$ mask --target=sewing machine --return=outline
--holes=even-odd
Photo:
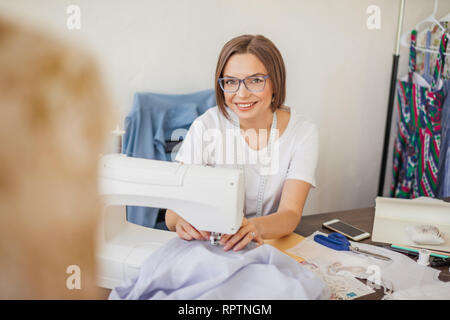
[[[100,223],[98,252],[99,274],[98,285],[105,288],[113,288],[122,284],[124,280],[137,275],[144,260],[159,247],[177,235],[173,232],[148,228],[131,223],[126,220],[126,205],[162,208],[169,208],[189,222],[198,230],[210,231],[212,235],[212,242],[218,241],[220,234],[233,234],[238,231],[242,223],[244,202],[244,188],[243,173],[239,170],[210,167],[128,157],[122,154],[109,154],[101,157],[99,185],[104,207]]]

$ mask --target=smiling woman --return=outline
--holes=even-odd
[[[271,121],[272,116],[269,111],[269,108],[272,112],[281,107],[284,102],[286,93],[286,75],[285,66],[281,54],[274,44],[268,39],[260,35],[244,35],[233,39],[225,44],[219,56],[215,76],[216,98],[219,109],[225,117],[230,119],[226,111],[226,105],[240,116],[242,126],[242,120],[247,120],[264,122],[263,115]],[[223,92],[218,88],[222,82],[221,79],[231,77],[246,77],[248,76],[259,76],[259,83],[264,85],[253,90],[246,85],[247,91],[239,86],[235,87],[233,91],[226,90],[222,88]],[[247,111],[244,104],[253,103],[255,106],[258,101],[266,110],[259,110],[257,115],[253,115],[241,113],[238,111]],[[247,92],[252,93],[247,96]],[[264,80],[260,79],[264,76]]]
[[[245,215],[242,226],[235,235],[223,235],[220,243],[224,246],[224,250],[241,250],[253,241],[261,245],[264,239],[278,238],[289,234],[294,231],[301,218],[303,209],[311,186],[315,186],[315,172],[318,155],[318,135],[316,127],[310,120],[295,112],[293,108],[284,105],[286,81],[285,68],[280,52],[270,40],[260,35],[242,35],[231,40],[224,45],[217,63],[215,84],[217,107],[210,109],[194,121],[175,160],[181,162],[240,169],[244,172],[245,182]],[[177,232],[180,237],[187,240],[207,240],[210,233],[195,228],[168,208],[166,216],[166,223],[169,229]],[[251,158],[269,159],[264,163],[253,163],[247,160],[247,154]],[[237,158],[228,156],[234,153],[235,148],[240,151]],[[223,161],[224,155],[228,161]]]

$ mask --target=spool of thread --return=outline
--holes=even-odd
[[[119,125],[117,124],[115,130],[111,132],[113,135],[113,141],[112,152],[115,153],[122,153],[122,137],[125,133],[125,131],[120,129]]]
[[[429,261],[431,252],[428,250],[424,249],[420,249],[419,251],[418,249],[419,255],[417,262],[420,265],[424,266],[428,266],[429,265]]]

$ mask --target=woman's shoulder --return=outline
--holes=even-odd
[[[219,110],[218,106],[215,106],[210,108],[201,115],[200,116],[196,118],[194,122],[201,125],[202,127],[206,129],[211,128],[219,128],[221,127],[228,122],[228,121]]]
[[[195,119],[196,122],[200,122],[205,125],[215,122],[218,120],[218,116],[219,110],[217,106],[215,106],[208,109],[202,114]]]
[[[318,129],[316,124],[312,118],[291,107],[285,107],[281,110],[290,114],[288,126],[290,134],[294,137],[299,138],[312,134],[317,134]]]

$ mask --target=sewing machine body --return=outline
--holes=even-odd
[[[160,208],[170,208],[199,230],[228,234],[233,234],[240,228],[243,216],[244,190],[243,173],[236,169],[215,168],[196,165],[187,165],[171,162],[134,158],[119,154],[110,154],[102,157],[100,165],[100,193],[104,202],[104,210],[98,236],[99,287],[112,288],[122,285],[124,280],[137,275],[144,260],[162,245],[177,235],[173,232],[148,228],[131,223],[126,220],[126,206],[144,206]]]

